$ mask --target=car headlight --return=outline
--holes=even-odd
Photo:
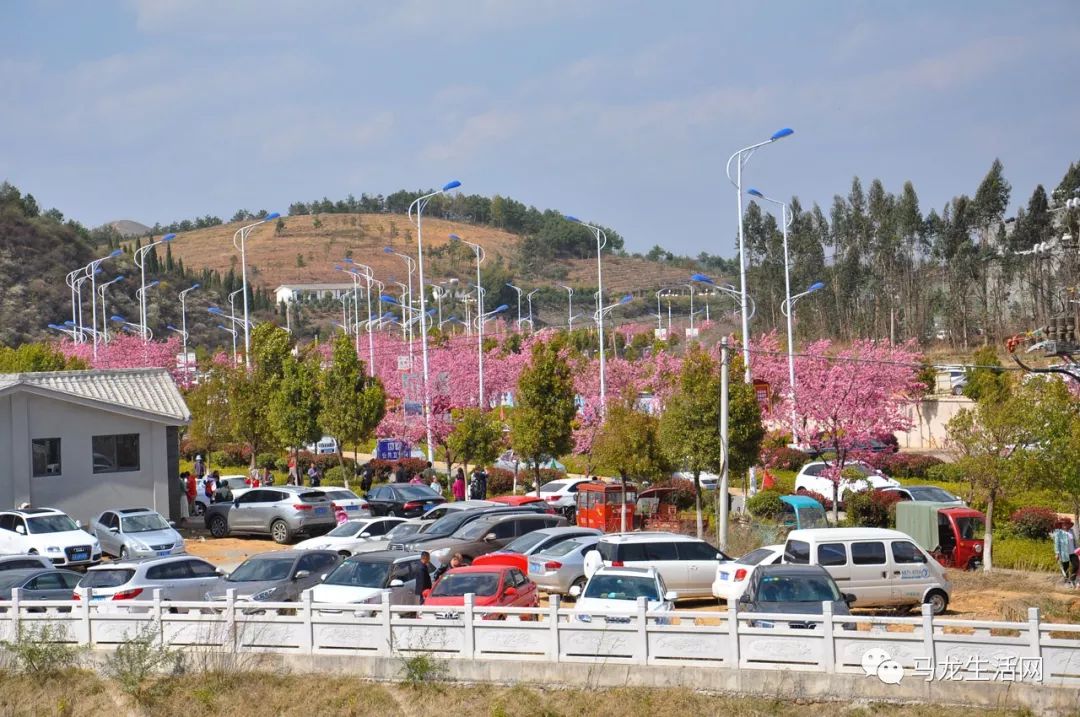
[[[49,546],[46,548],[46,552],[51,553],[58,553],[62,552],[60,547],[56,546]]]
[[[578,621],[586,623],[591,623],[592,619],[591,615],[582,613],[575,614],[575,616]]]
[[[974,552],[979,553],[981,553],[983,549],[983,544],[981,543],[977,543],[974,547]]]
[[[275,587],[253,594],[250,599],[257,601],[266,601],[271,600],[273,596],[277,593],[278,589]]]
[[[142,542],[133,540],[130,544],[133,549],[138,550],[145,551],[149,550],[149,546]]]

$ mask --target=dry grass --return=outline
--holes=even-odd
[[[798,703],[767,698],[741,698],[704,694],[685,689],[542,690],[529,687],[467,686],[445,684],[419,689],[330,676],[285,676],[263,673],[245,673],[230,675],[192,675],[172,679],[154,703],[137,709],[108,682],[88,672],[72,672],[60,678],[48,680],[0,675],[0,715],[60,715],[73,717],[108,714],[118,717],[141,715],[197,717],[215,717],[344,715],[392,717],[426,717],[437,714],[531,717],[606,717],[610,715],[648,715],[652,717],[685,717],[689,715],[731,715],[795,717],[826,715],[929,717],[941,712],[936,706],[829,703]],[[991,717],[1020,714],[1012,712],[949,708],[950,717]]]

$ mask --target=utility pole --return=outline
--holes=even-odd
[[[721,478],[718,493],[718,528],[717,545],[720,550],[725,550],[727,546],[729,506],[728,432],[729,396],[729,352],[728,339],[725,335],[721,341],[721,379],[720,412],[720,436],[722,456]]]

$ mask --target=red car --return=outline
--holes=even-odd
[[[489,498],[490,501],[496,502],[515,507],[528,505],[529,506],[541,506],[545,508],[545,512],[551,514],[555,514],[555,509],[548,505],[544,499],[535,495],[506,495]]]
[[[538,588],[519,568],[503,565],[482,565],[454,568],[448,571],[437,581],[432,589],[423,591],[424,606],[442,606],[461,608],[464,604],[464,596],[469,593],[475,594],[475,606],[538,607]],[[451,610],[444,613],[436,613],[437,617],[457,618],[460,610]],[[505,619],[505,615],[490,613],[485,615],[484,619]]]

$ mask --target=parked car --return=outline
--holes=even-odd
[[[843,471],[852,471],[859,474],[860,478],[841,478],[836,486],[839,501],[842,506],[848,491],[857,492],[865,490],[900,486],[899,482],[886,476],[865,463],[855,461],[844,464]],[[797,495],[812,492],[817,493],[831,500],[833,498],[834,484],[832,479],[826,475],[827,470],[833,465],[825,461],[813,461],[802,466],[796,476],[795,487]]]
[[[489,500],[465,500],[463,501],[445,502],[434,507],[422,514],[419,519],[425,521],[435,521],[451,513],[472,510],[479,508],[499,507],[502,504]]]
[[[782,561],[784,545],[770,545],[752,551],[730,562],[718,564],[712,590],[714,596],[725,601],[729,606],[739,599],[744,592],[751,576],[757,567],[778,564]]]
[[[721,478],[717,474],[706,472],[701,472],[698,477],[699,484],[703,490],[715,490],[718,486]],[[693,472],[681,471],[673,474],[674,478],[680,479],[688,481],[692,484],[694,480]]]
[[[332,502],[332,506],[339,506],[343,508],[350,519],[370,517],[372,514],[367,500],[358,496],[351,490],[340,487],[327,486],[329,487],[309,487],[310,491],[320,492],[326,495]]]
[[[386,518],[382,520],[390,520],[397,521],[395,525],[381,537],[372,536],[366,539],[352,550],[352,554],[375,552],[390,549],[391,544],[404,542],[421,536],[433,525],[435,521],[426,521],[421,518],[408,519],[408,520]]]
[[[241,474],[230,474],[232,475],[219,476],[218,484],[219,490],[222,486],[227,485],[234,498],[250,490],[249,477]],[[212,505],[213,501],[205,495],[204,491],[200,485],[196,493],[194,516],[203,516],[208,506]]]
[[[402,605],[419,605],[420,598],[416,590],[416,582],[426,569],[420,560],[420,554],[381,550],[361,554],[346,559],[329,573],[322,582],[312,588],[312,600],[317,603],[381,604],[383,592],[389,591],[391,604]],[[319,609],[323,612],[341,612],[332,610]]]
[[[214,538],[222,538],[234,534],[268,534],[279,544],[287,544],[298,534],[318,535],[327,532],[337,525],[330,501],[323,493],[299,486],[274,486],[267,488],[259,488],[248,491],[231,502],[215,503],[208,507],[204,516],[205,524]]]
[[[962,499],[937,486],[903,486],[879,488],[878,490],[883,493],[895,493],[899,495],[901,501],[930,502],[948,504],[956,506],[962,506],[967,505]]]
[[[50,565],[48,568],[39,567],[30,569],[13,569],[0,572],[0,600],[11,600],[13,590],[18,589],[20,593],[20,600],[26,601],[41,600],[70,600],[74,590],[83,576],[79,573],[64,569],[57,569]]]
[[[940,564],[907,534],[894,530],[875,528],[830,528],[791,531],[786,541],[783,564],[820,565],[848,592],[856,596],[855,607],[885,607],[916,606],[922,603],[931,604],[935,615],[944,613],[950,599],[951,587]]]
[[[475,597],[474,605],[484,607],[494,606],[507,607],[537,607],[539,603],[537,586],[515,567],[494,565],[496,566],[470,566],[451,569],[442,575],[432,588],[423,592],[423,604],[427,606],[442,606],[459,609],[435,613],[438,618],[456,619],[464,605],[464,595],[472,593]],[[483,619],[500,619],[505,617],[496,613],[486,613]]]
[[[569,595],[571,587],[584,588],[587,581],[585,576],[584,559],[588,552],[594,550],[600,535],[578,537],[555,544],[529,557],[528,566],[529,577],[537,584],[539,589],[549,594]]]
[[[853,594],[842,594],[836,582],[823,567],[812,565],[767,565],[755,570],[745,590],[738,603],[740,611],[756,613],[823,615],[823,602],[831,602],[833,615],[850,615],[849,604],[856,602]],[[815,621],[779,621],[758,619],[751,622],[751,627],[784,627],[796,629],[816,629],[819,623]]]
[[[568,524],[565,518],[553,515],[530,513],[509,513],[488,515],[466,524],[451,536],[424,542],[421,549],[429,552],[433,561],[441,565],[447,563],[452,555],[459,552],[469,560],[502,548],[518,537],[545,528],[564,526]]]
[[[484,507],[461,511],[451,512],[435,521],[423,534],[413,536],[405,542],[394,542],[390,544],[390,549],[426,550],[428,544],[438,539],[449,537],[469,523],[488,515],[507,514],[543,514],[547,510],[534,505],[517,507],[505,506],[496,504],[492,507]]]
[[[529,573],[529,557],[571,539],[588,536],[601,536],[603,532],[596,529],[567,526],[540,529],[518,537],[501,549],[476,558],[473,564],[484,564],[490,561],[516,566],[525,573]]]
[[[641,532],[606,535],[599,540],[596,547],[596,555],[586,555],[585,564],[587,577],[602,565],[617,567],[651,567],[657,570],[668,587],[678,593],[682,598],[699,597],[712,597],[712,587],[718,562],[730,562],[730,557],[703,540],[668,532]]]
[[[816,500],[805,495],[795,495],[793,496],[781,496],[782,509],[778,521],[780,527],[787,530],[813,528],[829,528],[827,513],[821,503]]]
[[[517,456],[513,450],[507,450],[501,454],[495,463],[495,467],[513,472],[533,471],[534,465],[531,461],[526,461]],[[541,460],[540,468],[560,471],[564,473],[567,471],[566,467],[553,457],[548,456]]]
[[[574,615],[577,621],[590,623],[597,619],[610,623],[629,623],[633,618],[628,615],[609,615],[615,612],[635,612],[638,597],[645,597],[649,612],[670,612],[674,610],[674,603],[680,594],[668,589],[660,572],[653,567],[615,567],[605,566],[598,569],[588,580],[583,591],[575,585],[570,591],[570,595],[575,598]],[[658,621],[662,623],[667,619],[662,618]]]
[[[370,518],[348,521],[338,526],[324,535],[308,539],[296,544],[295,549],[301,550],[308,549],[333,550],[346,557],[358,551],[370,540],[380,540],[395,527],[405,521],[402,518],[386,518]]]
[[[88,588],[91,592],[91,600],[113,602],[133,600],[150,600],[155,589],[162,590],[162,600],[181,601],[195,601],[202,600],[207,589],[216,584],[222,576],[216,567],[207,561],[193,556],[180,555],[170,557],[121,560],[89,568],[80,581],[73,595],[74,599],[84,599]]]
[[[30,508],[0,512],[0,554],[33,554],[45,556],[55,565],[66,567],[97,564],[101,559],[101,547],[98,539],[83,530],[79,522],[73,520],[63,512],[52,508]]]
[[[540,497],[547,501],[548,505],[561,513],[569,509],[576,512],[576,501],[579,484],[590,482],[588,478],[575,478],[567,477],[567,478],[546,483],[541,486],[539,491]]]
[[[387,484],[373,488],[366,496],[372,515],[384,515],[409,518],[420,516],[433,507],[446,502],[444,497],[425,485],[401,484]]]
[[[553,515],[556,511],[545,499],[534,494],[526,495],[510,495],[498,496],[490,500],[498,504],[516,507],[525,506],[533,506],[544,509],[542,510]]]
[[[308,452],[316,454],[336,454],[338,451],[338,442],[334,437],[328,436],[323,436],[318,442],[306,445],[305,448]]]
[[[186,553],[184,539],[164,517],[155,511],[143,508],[126,508],[117,510],[105,511],[91,521],[90,528],[101,544],[102,553],[123,559],[141,557],[165,556]]]
[[[228,576],[219,580],[206,594],[206,600],[224,601],[228,590],[235,590],[237,600],[254,601],[289,602],[298,600],[301,593],[319,583],[324,575],[331,573],[341,561],[341,556],[332,550],[286,550],[259,554],[249,557]]]
[[[0,556],[0,573],[10,570],[45,569],[55,569],[55,565],[47,558],[41,555],[28,555],[6,555]]]
[[[909,537],[943,566],[972,570],[977,569],[983,563],[986,515],[965,506],[948,503],[931,503],[916,501],[904,501],[895,506],[896,528]]]

